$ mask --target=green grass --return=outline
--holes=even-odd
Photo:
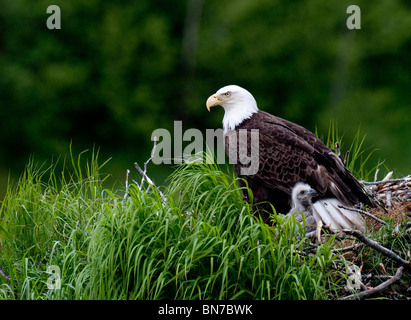
[[[106,177],[100,174],[102,166],[98,162],[98,152],[93,151],[71,158],[61,165],[37,166],[32,159],[17,184],[9,187],[0,208],[0,267],[10,279],[0,275],[0,299],[337,299],[345,284],[344,259],[332,251],[337,240],[332,235],[313,252],[309,250],[310,241],[304,237],[301,227],[295,220],[277,217],[278,223],[273,227],[267,226],[252,215],[249,204],[243,201],[243,196],[235,177],[216,165],[185,164],[178,166],[162,189],[163,198],[155,187],[148,192],[132,184],[128,190],[129,196],[124,198],[125,189],[109,190],[102,187]],[[392,237],[392,223],[372,235],[403,253],[409,248],[409,238]],[[375,271],[382,262],[391,272],[395,266],[368,248],[363,248],[361,252],[366,268]],[[356,139],[351,148],[354,155],[352,165],[357,169],[364,140]],[[55,289],[57,279],[61,280],[60,289]],[[331,140],[340,139],[335,135]]]
[[[330,123],[328,132],[326,137],[322,138],[323,142],[338,154],[336,144],[338,144],[341,153],[340,157],[346,161],[345,165],[353,174],[358,179],[368,181],[372,180],[374,178],[374,174],[377,169],[384,169],[388,174],[389,170],[383,161],[378,160],[376,164],[371,160],[374,160],[377,149],[372,149],[369,147],[365,147],[364,143],[366,139],[366,135],[361,133],[361,128],[359,128],[355,134],[353,139],[349,146],[345,145],[344,135],[340,134],[337,124],[332,120]],[[319,135],[316,128],[315,133],[318,137]]]
[[[31,161],[16,187],[9,189],[1,208],[0,235],[0,265],[11,280],[0,277],[0,299],[274,299],[327,299],[333,297],[339,282],[344,277],[333,268],[336,256],[331,253],[333,238],[322,245],[315,255],[305,255],[308,239],[296,237],[296,221],[285,221],[274,228],[256,220],[250,212],[250,206],[243,202],[241,192],[234,178],[212,165],[181,165],[174,173],[167,188],[163,190],[166,200],[162,199],[155,189],[147,193],[132,185],[126,200],[109,190],[103,189],[96,156],[92,153],[90,162],[81,163],[81,155],[59,174],[55,165],[46,168],[36,167]],[[48,289],[47,282],[54,284],[55,273],[46,272],[50,266],[58,267],[61,281],[60,289]]]

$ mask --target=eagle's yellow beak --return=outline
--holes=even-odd
[[[221,103],[222,103],[229,100],[230,99],[223,99],[217,94],[213,94],[207,99],[206,106],[208,111],[210,111],[210,108],[216,106],[221,105]]]
[[[221,104],[222,100],[223,99],[219,98],[217,94],[213,94],[215,95],[212,95],[207,99],[206,104],[207,110],[210,111],[210,108],[218,105]]]

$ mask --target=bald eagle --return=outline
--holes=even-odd
[[[234,169],[238,177],[243,178],[246,182],[253,195],[253,203],[256,211],[266,223],[271,224],[270,214],[273,206],[277,212],[286,213],[290,210],[290,201],[291,191],[297,182],[307,183],[316,190],[317,194],[313,199],[313,206],[325,224],[332,229],[353,228],[364,229],[364,221],[358,213],[340,208],[340,204],[351,207],[360,203],[374,207],[374,203],[365,193],[362,187],[336,154],[311,132],[299,125],[268,113],[259,109],[253,95],[243,88],[235,85],[230,85],[222,88],[208,98],[205,105],[209,111],[211,107],[222,106],[224,110],[223,126],[225,137],[225,149],[228,156],[231,147],[239,149],[240,139],[233,140],[237,145],[230,145],[229,133],[234,133],[239,139],[239,132],[246,130],[247,134],[247,154],[251,153],[251,130],[258,129],[258,169],[255,174],[243,175],[241,169],[246,166],[241,163],[241,154],[237,152],[237,159],[234,163]],[[249,201],[247,191],[243,196]],[[240,185],[245,186],[244,182],[240,180]]]

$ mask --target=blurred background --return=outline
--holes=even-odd
[[[111,175],[107,183],[124,185],[126,168],[133,170],[134,161],[141,163],[148,158],[152,147],[151,132],[158,128],[172,129],[175,120],[183,120],[183,130],[190,128],[220,128],[223,115],[221,108],[208,113],[205,107],[206,98],[224,85],[237,84],[246,88],[255,96],[260,108],[326,135],[331,120],[335,120],[348,145],[360,127],[366,136],[365,145],[377,150],[374,154],[374,164],[383,161],[399,177],[410,173],[411,145],[411,6],[410,0],[352,1],[333,0],[289,1],[263,0],[256,1],[244,0],[136,0],[132,1],[82,0],[49,1],[37,0],[0,0],[0,199],[4,194],[8,179],[18,179],[31,155],[38,163],[68,155],[70,142],[75,153],[95,147],[100,150],[100,162],[112,158],[102,171]],[[50,30],[46,28],[47,7],[54,4],[61,8],[61,30]],[[353,3],[361,8],[361,30],[347,30],[347,7]],[[148,174],[160,185],[172,167],[150,165]]]

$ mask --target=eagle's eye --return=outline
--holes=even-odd
[[[227,97],[230,97],[231,96],[231,92],[229,91],[225,93],[226,98]]]
[[[299,193],[302,195],[306,194],[306,191],[304,190]]]

